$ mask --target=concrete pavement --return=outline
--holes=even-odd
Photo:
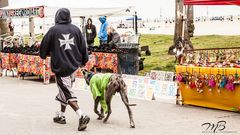
[[[208,122],[214,124],[221,120],[226,121],[226,125],[220,125],[218,129],[226,128],[220,133],[213,133],[215,134],[240,135],[240,114],[231,112],[190,106],[179,106],[174,104],[158,102],[159,101],[146,101],[133,99],[129,99],[131,103],[137,103],[137,107],[132,107],[136,128],[134,129],[129,128],[129,121],[127,111],[119,96],[114,96],[112,103],[112,108],[113,112],[110,117],[108,123],[104,124],[100,121],[96,120],[97,116],[93,113],[93,101],[90,92],[86,91],[75,90],[79,100],[79,104],[82,110],[88,114],[91,118],[91,120],[86,131],[81,132],[77,131],[78,121],[77,117],[70,107],[67,108],[66,117],[67,121],[67,125],[60,125],[52,122],[52,118],[59,109],[59,103],[53,100],[57,92],[56,84],[52,83],[49,85],[43,85],[42,81],[38,81],[26,78],[25,80],[18,80],[17,78],[7,77],[0,77],[0,135],[191,135],[214,134],[212,133],[203,133],[207,127],[201,124]]]

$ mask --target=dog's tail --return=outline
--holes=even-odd
[[[126,94],[122,91],[118,92],[120,93],[122,100],[123,101],[125,105],[130,106],[136,106],[138,104],[129,104],[128,102],[128,98]]]
[[[126,104],[129,106],[137,106],[137,104]]]
[[[119,89],[121,90],[117,91],[120,93],[123,103],[128,106],[135,106],[138,104],[129,104],[128,102],[127,91],[126,93],[127,86],[123,80],[123,78],[122,77],[118,77],[117,79],[119,84]]]

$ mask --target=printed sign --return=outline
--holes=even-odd
[[[37,7],[24,8],[16,9],[0,9],[0,18],[16,17],[26,17],[33,16],[43,18],[44,16],[44,6],[39,6]]]
[[[162,71],[151,70],[150,74],[150,78],[154,80],[167,81],[171,81],[169,82],[173,81],[174,76],[174,72],[170,72]]]
[[[177,89],[177,84],[174,82],[158,81],[156,79],[156,84],[153,86],[155,86],[154,95],[156,99],[174,99],[176,95]]]
[[[150,79],[150,77],[141,76],[131,75],[124,75],[126,74],[122,75],[122,76],[127,86],[128,92],[128,97],[131,98],[146,100],[151,100],[153,99],[153,95],[156,99],[174,99],[177,91],[177,86],[176,82],[163,81],[155,80]],[[75,83],[74,86],[75,89],[78,89],[86,91],[86,90],[90,90],[88,86],[83,78],[77,78]]]
[[[123,75],[124,81],[126,82],[128,89],[128,93],[129,97],[134,98],[148,100],[152,100],[153,96],[153,94],[156,99],[174,99],[177,91],[177,85],[175,82],[165,81],[153,80],[148,77],[139,76],[127,75]],[[165,75],[172,76],[168,74],[167,74]],[[172,75],[174,75],[173,72]]]

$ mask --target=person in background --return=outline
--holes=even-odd
[[[99,42],[100,40],[100,45],[107,44],[108,38],[107,30],[108,24],[108,22],[106,20],[106,16],[103,16],[99,18],[99,20],[101,23],[100,30],[98,34]]]
[[[55,26],[51,27],[44,37],[41,43],[40,48],[40,57],[45,60],[47,56],[51,55],[51,70],[55,73],[57,85],[59,89],[59,92],[55,99],[60,102],[61,108],[60,112],[58,112],[56,117],[53,118],[53,122],[61,124],[66,124],[65,116],[65,112],[67,105],[71,106],[78,116],[79,122],[78,130],[81,131],[86,129],[90,119],[79,107],[77,102],[77,98],[73,91],[72,87],[75,80],[75,71],[80,67],[85,65],[88,60],[88,55],[85,41],[83,36],[79,28],[71,23],[72,22],[70,12],[67,8],[61,8],[56,12],[55,19]]]
[[[110,44],[114,44],[114,45],[118,43],[121,43],[121,39],[119,34],[117,32],[112,26],[108,26],[107,29],[108,35],[108,39],[107,43]]]
[[[13,36],[14,34],[14,24],[13,26],[11,19],[8,24],[9,29],[10,31],[10,35]]]
[[[96,29],[95,25],[92,24],[92,20],[93,19],[89,18],[87,20],[87,25],[85,26],[86,34],[87,44],[89,48],[89,46],[93,47],[94,45],[94,40],[96,36]]]

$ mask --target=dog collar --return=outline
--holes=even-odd
[[[90,82],[91,79],[94,74],[95,73],[89,72],[89,74],[87,76],[87,80]]]

